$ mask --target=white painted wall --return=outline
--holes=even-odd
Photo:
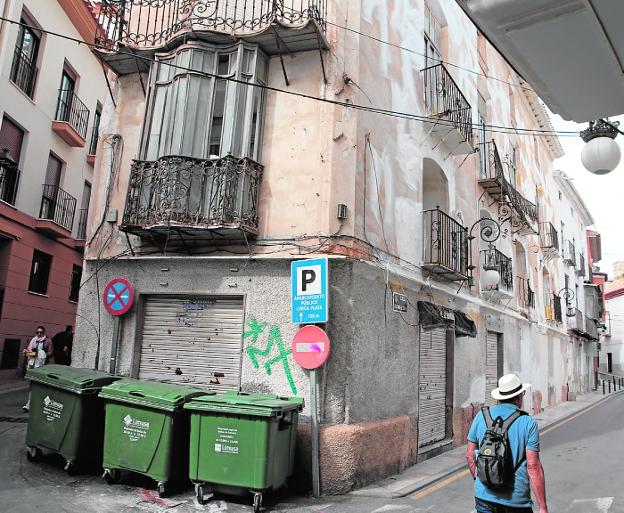
[[[4,114],[26,131],[19,165],[21,175],[16,204],[17,208],[34,217],[38,217],[48,157],[51,151],[64,162],[60,187],[77,199],[76,212],[74,222],[74,235],[78,222],[78,214],[85,180],[93,183],[93,169],[86,161],[95,109],[98,101],[103,104],[108,93],[102,68],[99,62],[86,46],[54,36],[44,34],[40,45],[37,65],[39,69],[33,101],[9,80],[19,26],[4,23],[0,32],[0,121]],[[76,87],[76,93],[90,111],[87,133],[87,143],[84,148],[72,148],[51,130],[51,126],[55,113],[62,70],[66,60],[79,75]],[[6,15],[13,20],[19,20],[23,9],[27,10],[41,28],[80,39],[80,35],[56,0],[5,0]],[[3,12],[3,2],[0,2],[0,12]]]
[[[613,373],[622,375],[624,372],[624,296],[620,296],[606,301],[606,308],[611,318],[610,323],[611,333],[611,337],[604,337],[601,339],[602,347],[600,354],[600,370],[607,372],[608,353],[612,353]]]

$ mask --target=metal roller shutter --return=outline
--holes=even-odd
[[[419,385],[419,413],[418,424],[419,448],[444,439],[446,435],[446,396],[447,392],[446,375],[446,328],[438,328],[425,330],[421,328],[420,333],[420,362]]]
[[[239,389],[242,347],[243,313],[243,297],[197,297],[148,296],[145,300],[144,316],[138,377],[142,378],[182,384],[204,385],[215,391]]]
[[[492,405],[497,402],[491,396],[491,391],[497,387],[498,377],[498,333],[494,332],[488,331],[486,335],[486,380],[485,403],[487,405]]]

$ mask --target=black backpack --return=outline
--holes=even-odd
[[[488,406],[481,409],[486,423],[486,431],[480,444],[476,463],[477,471],[477,476],[486,487],[493,489],[507,488],[513,486],[513,482],[516,471],[525,459],[525,454],[520,455],[519,461],[514,466],[512,453],[507,434],[509,427],[520,417],[528,414],[518,409],[504,421],[500,416],[493,420]]]

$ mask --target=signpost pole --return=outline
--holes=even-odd
[[[312,369],[310,372],[310,397],[311,419],[311,438],[312,460],[312,471],[313,491],[314,497],[320,497],[319,442],[317,396],[317,383],[316,370]]]
[[[112,376],[116,374],[118,346],[119,341],[120,329],[120,316],[115,316],[113,319],[113,334],[112,338],[111,351],[109,372]]]

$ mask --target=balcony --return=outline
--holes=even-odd
[[[55,119],[52,123],[52,128],[69,146],[76,147],[84,147],[86,144],[86,136],[89,117],[89,110],[85,105],[72,90],[59,90],[59,93]]]
[[[499,203],[499,217],[504,220],[510,219],[512,228],[521,233],[534,233],[538,219],[537,206],[522,196],[510,182],[505,175],[502,161],[495,142],[491,141],[478,144],[480,159],[480,170],[478,182],[485,191],[495,200]]]
[[[491,248],[481,251],[481,264],[483,269],[494,269],[500,273],[500,281],[498,285],[493,288],[486,288],[483,290],[491,290],[501,292],[508,297],[513,294],[513,283],[512,260],[501,252],[494,248]]]
[[[595,320],[589,318],[589,317],[585,316],[585,333],[589,339],[595,341],[599,340],[599,334],[597,325]]]
[[[583,254],[579,253],[578,267],[576,267],[576,274],[582,277],[584,277],[586,274],[585,258]]]
[[[472,146],[472,112],[471,107],[458,86],[442,63],[424,69],[425,106],[428,116],[436,118],[438,122],[429,124],[426,128],[430,131],[431,135],[441,141],[453,155],[471,154],[474,150]]]
[[[540,243],[540,247],[544,250],[559,251],[559,246],[558,233],[553,224],[549,222],[543,222],[539,224]]]
[[[54,238],[70,238],[73,224],[76,204],[76,199],[57,185],[44,184],[39,216],[35,224],[35,228],[39,231]]]
[[[132,165],[128,191],[121,230],[140,236],[150,236],[161,233],[167,234],[172,231],[181,236],[199,238],[206,237],[213,239],[213,235],[220,235],[220,239],[246,237],[246,234],[256,235],[258,231],[258,193],[262,176],[263,166],[248,158],[239,159],[232,156],[208,160],[177,156],[166,156],[154,161],[134,161]]]
[[[570,313],[574,313],[572,316],[568,316],[568,326],[570,330],[580,335],[585,336],[585,317],[581,311],[577,308],[572,308]]]
[[[535,307],[535,294],[531,287],[528,279],[521,277],[517,277],[518,302],[520,307],[528,310]]]
[[[15,203],[20,176],[20,172],[14,160],[10,158],[6,151],[0,150],[0,200],[14,206]]]
[[[423,268],[436,275],[448,281],[463,281],[468,279],[468,235],[465,227],[438,208],[433,210],[428,210],[423,213],[424,219],[424,257]]]
[[[562,323],[563,319],[562,313],[561,298],[556,293],[550,293],[545,298],[545,316],[546,320],[554,321],[558,323]]]
[[[100,48],[97,52],[113,71],[120,75],[148,71],[147,63],[130,55],[117,55],[114,50],[125,47],[140,56],[150,57],[163,48],[171,49],[185,42],[189,36],[217,45],[231,44],[240,39],[260,46],[265,53],[272,55],[329,48],[325,35],[325,22],[327,10],[327,0],[259,0],[251,1],[229,0],[145,0],[101,0],[99,20],[100,29],[95,41]]]
[[[572,241],[567,241],[567,244],[564,243],[564,262],[572,266],[576,267],[576,257],[575,246]]]
[[[10,74],[10,80],[29,97],[33,99],[33,97],[37,74],[37,69],[35,63],[26,56],[19,47],[16,47]]]

